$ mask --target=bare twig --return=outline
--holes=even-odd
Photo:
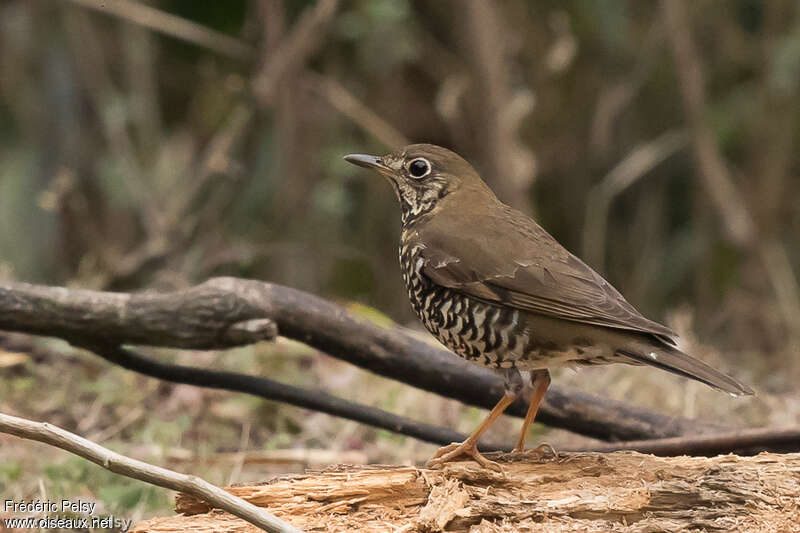
[[[253,81],[253,91],[259,103],[263,106],[270,103],[281,79],[292,69],[300,69],[306,58],[317,49],[323,38],[327,27],[337,9],[339,0],[318,0],[316,4],[304,11],[288,35],[279,46],[277,50],[265,59],[264,63]]]
[[[199,158],[199,162],[192,170],[192,176],[187,176],[188,184],[179,196],[181,200],[176,200],[169,213],[165,218],[167,227],[176,225],[191,213],[198,209],[198,202],[211,184],[212,178],[220,174],[226,174],[230,168],[233,150],[238,144],[251,122],[253,115],[252,109],[244,104],[240,104],[231,110],[225,122],[210,141],[205,151]]]
[[[148,413],[141,405],[129,410],[118,420],[112,425],[101,430],[89,434],[87,439],[96,442],[103,442],[113,437],[118,434],[123,430],[143,418]],[[103,402],[97,402],[100,406]]]
[[[249,394],[268,400],[280,402],[340,417],[436,444],[447,444],[465,439],[466,435],[445,427],[420,422],[373,407],[352,402],[324,393],[283,384],[264,377],[236,373],[209,370],[154,361],[130,350],[114,346],[85,343],[81,346],[110,362],[132,371],[170,382],[199,386]],[[114,426],[93,434],[91,440],[102,441],[135,421],[141,414],[141,410],[134,409]],[[39,349],[35,344],[12,338],[7,340],[0,336],[0,350],[7,344],[10,349],[25,352],[31,352]],[[482,439],[480,449],[509,451],[512,447]]]
[[[149,30],[134,24],[125,24],[122,29],[120,46],[123,51],[123,62],[125,69],[125,83],[130,99],[130,119],[136,131],[136,138],[144,158],[151,157],[150,161],[155,160],[163,141],[164,131],[161,96],[158,81],[158,62],[156,58],[156,38]]]
[[[195,476],[176,472],[124,456],[56,426],[46,423],[36,422],[0,413],[0,432],[10,434],[25,439],[41,442],[62,449],[86,459],[112,472],[158,486],[192,495],[232,514],[266,531],[274,533],[301,533],[298,529],[270,514],[263,509],[248,502]]]
[[[136,248],[110,263],[100,286],[111,288],[129,283],[144,271],[154,269],[165,262],[176,249],[181,249],[185,243],[191,241],[200,222],[204,208],[198,205],[201,199],[206,197],[207,190],[219,184],[213,178],[226,174],[231,166],[232,154],[252,122],[253,111],[248,106],[238,105],[232,110],[224,123],[209,142],[205,151],[197,157],[197,163],[191,167],[191,175],[186,177],[186,189],[179,194],[173,195],[163,208],[159,218],[159,230],[153,233]],[[210,202],[205,205],[217,207],[216,203]]]
[[[784,322],[795,340],[800,341],[800,286],[785,247],[776,239],[772,239],[765,242],[760,243],[759,249],[762,262],[772,285]]]
[[[153,191],[144,178],[146,174],[138,157],[135,144],[128,130],[126,120],[121,118],[118,113],[113,113],[116,103],[121,100],[120,93],[110,74],[106,50],[88,16],[85,12],[79,10],[66,13],[68,35],[76,54],[81,58],[76,63],[87,93],[101,124],[109,148],[118,160],[123,163],[123,183],[136,206],[138,220],[150,236],[157,234],[161,217],[159,198]],[[100,251],[104,251],[102,247],[95,247]]]
[[[241,60],[250,59],[254,52],[252,48],[237,39],[195,23],[152,7],[143,3],[126,0],[105,0],[101,2],[94,0],[69,0],[74,3],[97,11],[109,14],[148,28],[157,32],[210,49],[219,54]]]
[[[128,349],[111,346],[88,343],[82,345],[106,360],[127,369],[156,378],[172,382],[244,393],[344,418],[436,444],[447,444],[465,439],[465,435],[447,428],[415,421],[380,409],[351,402],[321,392],[308,390],[277,382],[267,378],[231,372],[209,370],[182,365],[163,363],[147,358]],[[482,448],[494,450],[507,450],[511,447],[489,442],[481,442]]]
[[[191,189],[188,194],[174,195],[165,199],[153,194],[142,179],[145,174],[124,124],[117,120],[111,120],[107,109],[116,91],[104,70],[103,47],[96,43],[86,49],[88,61],[78,62],[82,69],[111,147],[128,167],[125,183],[131,191],[140,210],[139,217],[148,234],[143,243],[119,257],[110,251],[103,252],[108,274],[101,277],[98,283],[101,287],[115,287],[127,284],[143,271],[151,271],[162,264],[193,235],[191,224],[196,224],[200,217],[186,215],[195,208],[197,199],[208,187],[212,177],[227,170],[232,149],[250,123],[251,110],[243,105],[233,109],[229,119],[212,140],[207,151],[192,168]],[[71,0],[79,5],[117,16],[134,24],[170,35],[237,59],[252,58],[254,49],[239,40],[143,4],[126,0],[115,0],[108,2],[95,2],[91,0]],[[72,13],[72,25],[81,24],[73,29],[72,34],[93,37],[83,12]],[[176,231],[181,223],[181,231]]]
[[[651,24],[644,39],[639,48],[635,64],[623,79],[617,80],[601,90],[598,96],[589,131],[589,147],[594,154],[599,156],[607,154],[611,146],[613,136],[613,128],[623,110],[633,101],[640,92],[645,81],[661,56],[655,49],[661,47],[664,39],[664,27],[659,21]]]
[[[390,149],[395,149],[409,144],[409,139],[387,122],[358,99],[336,80],[309,72],[304,75],[304,80],[309,88],[321,96],[334,108],[381,142]]]
[[[603,268],[605,261],[605,245],[608,214],[612,201],[621,193],[662,162],[681,149],[686,145],[686,135],[680,131],[668,131],[651,141],[638,145],[597,184],[593,188],[589,195],[583,235],[583,257],[596,267]]]
[[[520,140],[518,131],[524,119],[533,110],[534,100],[533,92],[524,87],[516,89],[511,86],[510,57],[514,51],[510,48],[512,41],[508,34],[513,29],[501,20],[500,4],[481,0],[469,0],[464,3],[463,13],[465,17],[464,33],[471,45],[474,87],[479,93],[473,101],[478,107],[481,137],[480,142],[487,165],[485,174],[500,198],[516,207],[529,211],[531,206],[527,195],[535,179],[536,165],[533,153]]]
[[[699,54],[692,39],[691,27],[687,11],[687,2],[679,0],[662,0],[662,9],[674,56],[687,120],[689,124],[694,152],[700,168],[700,174],[706,189],[722,218],[729,240],[739,247],[756,249],[764,269],[774,288],[787,326],[795,336],[800,328],[797,311],[800,306],[800,296],[797,279],[788,264],[787,254],[781,243],[770,234],[771,228],[767,227],[766,241],[756,239],[757,228],[751,212],[732,178],[712,132],[706,121],[705,91],[702,66]],[[781,153],[791,149],[791,133],[772,127],[773,131],[780,131],[781,140],[777,145],[789,141],[788,147],[775,146],[775,168],[769,168],[764,178],[767,182],[779,181],[787,165],[783,160],[787,157]]]
[[[219,54],[241,59],[251,59],[255,54],[255,50],[242,41],[146,5],[126,0],[116,0],[104,3],[105,7],[90,0],[69,0],[83,6],[120,17],[130,22],[200,46]],[[254,81],[254,91],[263,104],[271,98],[279,80],[292,65],[298,65],[315,50],[326,26],[335,12],[339,0],[323,0],[302,16],[285,42],[280,44],[277,51],[270,55]],[[390,148],[394,148],[408,144],[409,140],[335,80],[309,72],[304,75],[306,84],[321,96],[335,109]]]
[[[685,113],[689,126],[693,150],[699,166],[701,182],[722,219],[725,234],[732,243],[740,247],[750,247],[755,239],[755,226],[750,213],[730,174],[725,161],[720,152],[712,131],[707,123],[704,75],[699,55],[692,38],[691,26],[687,12],[687,2],[680,0],[662,0],[661,5],[668,36],[675,62]]]
[[[783,428],[769,428],[743,429],[732,432],[715,433],[706,435],[635,441],[613,444],[588,446],[574,451],[586,451],[609,452],[623,450],[630,450],[662,456],[671,456],[686,455],[697,456],[701,455],[712,456],[720,454],[735,453],[741,455],[753,455],[766,451],[783,453],[800,451],[800,427],[787,427]]]
[[[235,373],[209,370],[154,361],[130,350],[117,347],[86,343],[85,347],[110,362],[145,375],[172,382],[246,393],[269,400],[281,402],[352,420],[435,444],[445,444],[462,441],[466,436],[445,427],[419,422],[372,407],[351,402],[320,392],[307,390],[271,380],[267,378]],[[735,452],[741,454],[759,453],[763,451],[784,452],[800,450],[800,428],[776,429],[765,428],[717,434],[624,442],[616,444],[588,446],[574,451],[601,451],[632,450],[660,455],[703,455]],[[513,445],[481,440],[481,450],[512,451]],[[102,435],[113,433],[130,422],[122,421],[112,429],[103,430]]]
[[[310,294],[273,284],[233,278],[217,278],[186,290],[170,293],[119,294],[6,282],[0,283],[0,329],[60,337],[79,345],[118,346],[124,344],[144,344],[188,348],[222,348],[274,337],[276,323],[282,336],[296,339],[334,356],[381,375],[477,406],[488,408],[503,394],[502,379],[492,371],[466,362],[447,351],[417,339],[397,328],[385,328],[353,315],[343,308]],[[715,430],[718,426],[662,415],[614,401],[554,386],[549,390],[538,421],[608,441],[666,437]],[[527,407],[521,399],[509,408],[509,414],[524,416]],[[214,386],[211,378],[205,378],[210,386]]]

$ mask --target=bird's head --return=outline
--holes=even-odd
[[[381,157],[359,154],[346,155],[344,159],[356,165],[376,170],[390,181],[401,204],[403,223],[408,223],[421,215],[434,210],[445,197],[455,193],[460,195],[473,194],[493,199],[494,195],[470,164],[457,154],[447,149],[432,144],[413,144]]]

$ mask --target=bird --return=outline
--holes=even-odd
[[[469,162],[451,150],[431,144],[413,144],[386,155],[349,154],[344,157],[347,162],[376,171],[388,179],[400,203],[402,225],[399,248],[401,272],[413,310],[427,330],[454,353],[468,361],[497,371],[503,378],[504,394],[489,414],[465,441],[440,448],[427,464],[432,467],[467,456],[486,468],[501,469],[498,464],[484,457],[477,449],[479,438],[525,389],[529,392],[529,405],[514,452],[525,452],[526,436],[551,381],[549,370],[554,367],[619,363],[649,365],[698,381],[735,396],[754,394],[751,388],[680,350],[675,331],[640,314],[610,283],[562,245],[530,217],[500,201]]]

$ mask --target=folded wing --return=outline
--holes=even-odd
[[[473,213],[436,217],[413,237],[422,245],[423,273],[436,283],[487,301],[499,302],[527,311],[565,320],[650,334],[669,345],[675,345],[675,333],[667,327],[644,317],[612,286],[592,269],[557,243],[553,237],[527,217],[511,208],[506,208],[504,213]],[[482,228],[480,235],[465,235],[462,228],[475,223],[476,218]]]

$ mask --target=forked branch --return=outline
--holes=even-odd
[[[71,289],[10,282],[0,283],[0,329],[58,337],[88,349],[114,349],[131,344],[200,349],[226,348],[274,338],[277,332],[380,375],[476,406],[488,408],[503,394],[502,379],[491,371],[468,363],[397,328],[382,327],[352,314],[342,307],[302,291],[263,282],[231,278],[216,278],[197,286],[170,293],[142,293],[128,294]],[[719,426],[664,415],[560,387],[551,387],[537,419],[546,424],[609,441],[662,438],[720,430]],[[524,399],[509,407],[509,414],[524,416],[526,409]],[[207,378],[203,386],[213,386],[213,378]]]

